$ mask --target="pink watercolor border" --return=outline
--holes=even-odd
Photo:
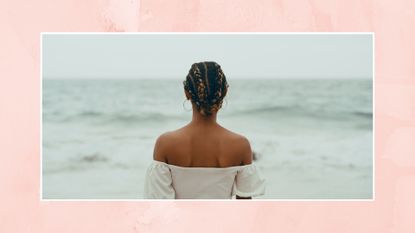
[[[0,2],[1,45],[0,126],[0,153],[2,160],[0,167],[0,232],[252,232],[343,232],[364,233],[371,232],[384,233],[389,232],[410,233],[415,232],[413,217],[415,210],[415,146],[415,46],[415,32],[411,25],[415,25],[415,2],[410,0],[385,1],[354,0],[346,1],[303,0],[299,1],[279,0],[239,1],[151,0],[143,1],[133,0],[124,2],[112,0],[17,1]],[[333,31],[374,31],[376,38],[375,132],[376,170],[376,200],[372,202],[118,202],[39,202],[39,127],[39,33],[44,31],[76,31],[80,32],[97,31],[259,31]]]

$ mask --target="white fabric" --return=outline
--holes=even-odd
[[[253,163],[248,165],[227,167],[223,168],[205,167],[184,167],[172,165],[154,160],[147,169],[144,190],[144,198],[151,199],[230,199],[235,195],[242,197],[251,197],[265,194],[265,180],[257,168]]]

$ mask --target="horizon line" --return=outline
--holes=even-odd
[[[117,80],[115,79],[124,80],[149,80],[153,79],[160,80],[184,80],[186,77],[172,77],[158,76],[148,77],[126,76],[83,76],[85,77],[79,76],[43,76],[42,79],[47,80],[60,80],[77,79],[82,80],[91,79],[95,80],[99,79],[104,80]],[[239,76],[236,78],[231,78],[227,77],[228,80],[246,80],[263,79],[272,80],[295,79],[348,79],[352,80],[361,79],[373,79],[373,77],[367,76],[282,76],[278,77],[266,76]]]

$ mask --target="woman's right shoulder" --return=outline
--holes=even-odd
[[[249,143],[248,139],[244,136],[243,135],[232,131],[228,129],[222,127],[222,128],[225,133],[226,137],[230,140],[236,141],[240,143],[240,142],[245,143]]]
[[[227,139],[228,137],[227,143],[238,156],[242,161],[242,164],[246,165],[252,163],[253,154],[252,151],[250,143],[247,137],[244,136],[226,129],[227,133]]]

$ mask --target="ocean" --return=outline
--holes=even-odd
[[[275,199],[372,199],[373,145],[372,79],[247,79],[227,80],[230,86],[226,100],[218,115],[218,124],[247,137],[255,154],[257,164],[266,180],[266,195],[257,198]],[[152,159],[153,148],[156,138],[164,132],[182,127],[191,120],[190,104],[183,106],[184,96],[182,80],[176,79],[79,79],[44,79],[42,98],[42,193],[43,199],[141,199],[145,172]]]

